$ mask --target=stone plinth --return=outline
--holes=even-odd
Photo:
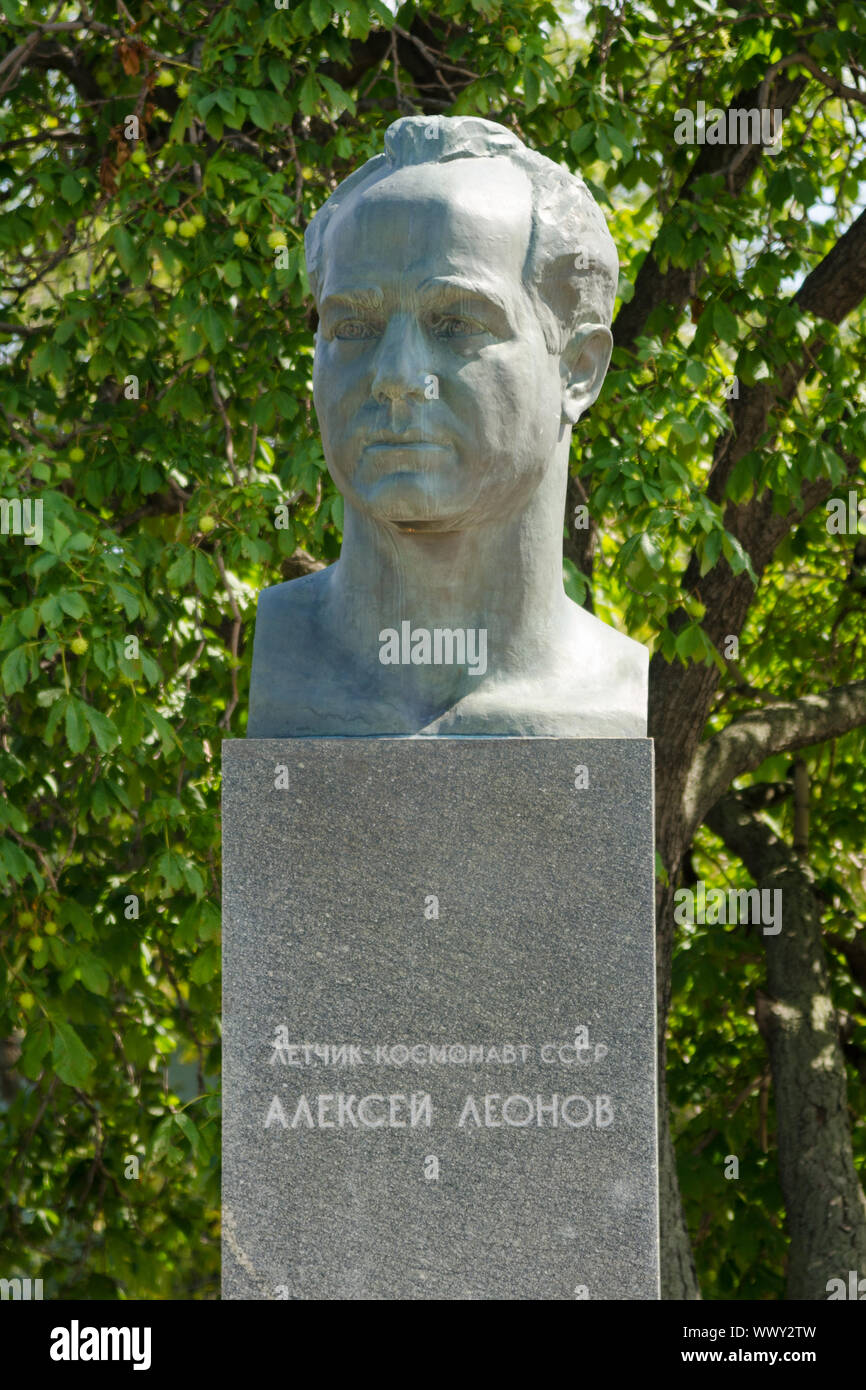
[[[644,739],[344,739],[232,740],[223,745],[224,1015],[224,1297],[235,1299],[397,1300],[650,1299],[658,1297],[652,744]]]

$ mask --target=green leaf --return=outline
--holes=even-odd
[[[703,548],[700,573],[702,577],[715,566],[721,552],[722,540],[722,531],[714,530],[707,535]]]
[[[693,443],[697,437],[697,432],[690,421],[680,416],[675,416],[671,422],[671,428],[676,435],[686,444]]]
[[[52,704],[45,728],[45,741],[50,747],[53,743],[54,737],[58,725],[65,712],[69,697],[65,696],[61,696]]]
[[[0,886],[5,888],[8,877],[20,885],[29,877],[33,879],[40,893],[44,887],[44,881],[38,873],[31,856],[10,840],[0,840]]]
[[[227,90],[221,90],[216,93],[216,102],[227,115],[233,115],[235,111],[237,101],[237,97],[235,93]]]
[[[151,1143],[151,1150],[150,1154],[152,1162],[157,1162],[165,1156],[173,1144],[175,1136],[175,1119],[174,1115],[168,1115],[159,1122],[155,1129]]]
[[[34,354],[31,364],[31,371],[34,376],[45,376],[52,373],[61,378],[65,376],[71,361],[70,355],[53,340],[41,345]]]
[[[87,1085],[95,1060],[84,1044],[71,1024],[52,1019],[55,1034],[52,1051],[54,1069],[59,1078],[68,1085],[78,1088],[83,1088]]]
[[[165,881],[166,885],[171,889],[177,890],[183,885],[182,862],[179,856],[166,849],[159,857],[156,864],[156,870]]]
[[[89,741],[89,733],[86,715],[86,707],[82,701],[73,696],[67,701],[65,711],[65,721],[66,739],[71,751],[75,754],[83,752]]]
[[[182,868],[183,879],[187,887],[197,900],[201,899],[205,891],[205,882],[203,876],[195,865],[185,861]]]
[[[366,5],[362,5],[358,0],[347,0],[343,7],[348,9],[350,25],[349,30],[351,38],[366,39],[370,30],[371,25]]]
[[[129,275],[135,264],[137,257],[136,247],[130,234],[124,226],[116,225],[112,230],[111,237],[122,268]]]
[[[750,452],[738,460],[731,472],[726,488],[726,495],[731,500],[738,503],[748,500],[753,495],[759,458],[754,452]]]
[[[110,982],[110,978],[108,972],[95,956],[87,955],[79,959],[78,970],[81,981],[90,992],[103,996],[107,994]]]
[[[63,610],[57,595],[51,594],[40,604],[40,616],[43,623],[47,627],[56,627],[61,625],[63,621]]]
[[[196,1158],[201,1158],[205,1152],[205,1148],[201,1135],[187,1112],[179,1111],[174,1114],[174,1121],[189,1143]]]
[[[220,955],[219,948],[213,944],[206,947],[197,957],[190,968],[189,975],[192,982],[199,985],[203,985],[215,977],[219,970],[220,962]]]
[[[178,329],[176,339],[181,359],[183,361],[199,356],[203,345],[203,337],[196,327],[184,322]]]
[[[140,484],[143,495],[148,496],[158,491],[163,483],[163,479],[159,469],[152,464],[146,462],[141,469]]]
[[[208,133],[215,141],[219,142],[222,138],[224,130],[224,121],[222,116],[213,109],[205,119],[205,127]]]
[[[795,328],[800,316],[800,312],[796,305],[790,304],[782,306],[776,316],[775,322],[775,326],[780,336],[786,336]]]
[[[617,566],[623,569],[626,568],[634,553],[641,544],[643,537],[643,532],[638,532],[629,537],[621,547],[616,560]]]
[[[139,615],[140,605],[136,596],[124,586],[113,582],[108,585],[117,603],[122,605],[128,619],[135,619]]]
[[[644,532],[640,537],[640,547],[652,569],[657,572],[664,566],[664,558],[659,550],[655,540],[648,532]]]
[[[61,181],[60,188],[61,193],[68,203],[74,206],[84,195],[84,191],[81,184],[78,179],[71,174],[66,174]]]
[[[64,590],[57,595],[60,606],[65,613],[78,620],[84,618],[88,613],[87,605],[81,595],[72,591]]]
[[[676,639],[676,651],[678,655],[687,658],[704,653],[704,641],[701,628],[699,623],[689,623],[681,630]]]
[[[623,131],[609,123],[605,123],[604,130],[610,146],[618,150],[624,161],[629,162],[634,154],[634,146]]]
[[[145,710],[146,715],[160,736],[163,752],[167,754],[176,749],[183,754],[184,750],[172,725],[152,706],[148,705]]]
[[[705,365],[701,362],[690,359],[686,364],[685,369],[685,373],[690,382],[700,388],[704,385],[708,375],[708,371]]]
[[[19,646],[11,651],[4,660],[0,669],[0,675],[6,695],[12,695],[24,689],[28,680],[29,672],[26,646]]]
[[[193,911],[193,923],[197,930],[198,938],[205,941],[210,940],[219,934],[221,927],[221,916],[219,908],[213,903],[207,900]]]
[[[42,1064],[51,1044],[51,1031],[48,1019],[43,1017],[29,1029],[22,1050],[21,1058],[18,1064],[18,1069],[30,1080],[37,1080],[42,1070]]]
[[[538,105],[540,93],[540,86],[539,79],[535,71],[527,65],[524,72],[523,82],[524,88],[526,109],[531,112]]]
[[[193,570],[193,551],[189,549],[184,549],[169,566],[166,575],[166,580],[173,589],[180,589],[185,588],[192,578]]]
[[[736,344],[739,334],[739,326],[736,317],[724,303],[717,301],[711,308],[713,330],[722,340],[730,344]]]
[[[316,75],[312,72],[308,72],[301,83],[298,93],[298,100],[301,111],[305,115],[310,116],[314,113],[319,96],[320,89]]]
[[[347,110],[355,114],[355,102],[352,96],[341,87],[331,78],[320,71],[317,76],[320,83],[328,95],[337,115]]]
[[[86,719],[94,735],[97,745],[102,753],[106,753],[116,746],[120,739],[119,733],[112,721],[102,713],[89,704],[83,706]]]
[[[208,342],[215,351],[219,351],[225,346],[226,337],[220,317],[212,307],[205,307],[202,316],[202,325]]]
[[[198,549],[194,553],[194,576],[196,587],[206,597],[210,597],[215,589],[217,576],[210,558],[202,550]]]
[[[152,686],[157,685],[162,678],[162,671],[159,665],[145,650],[140,651],[140,660],[143,674],[148,684]]]
[[[571,134],[569,138],[569,144],[572,151],[579,156],[595,139],[595,125],[590,122],[584,124]]]

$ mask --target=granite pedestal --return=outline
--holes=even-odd
[[[228,741],[223,744],[224,1038],[223,1297],[233,1299],[348,1300],[495,1300],[652,1299],[658,1296],[652,745],[647,739],[310,739]]]

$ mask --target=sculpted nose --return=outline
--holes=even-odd
[[[400,313],[393,316],[387,326],[378,350],[371,392],[377,403],[393,402],[404,399],[424,400],[424,382],[427,369],[424,362],[425,348],[423,335],[412,315]]]

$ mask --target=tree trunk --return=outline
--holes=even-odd
[[[701,1295],[696,1273],[691,1241],[684,1217],[676,1167],[676,1157],[669,1123],[669,1106],[666,1089],[661,1092],[659,1108],[659,1178],[661,1273],[661,1299],[666,1300],[699,1300]]]
[[[767,962],[767,995],[759,998],[756,1021],[768,1045],[774,1088],[780,1180],[786,1207],[790,1244],[786,1298],[825,1301],[829,1279],[847,1280],[850,1269],[866,1274],[866,1201],[854,1166],[847,1100],[847,1081],[836,1013],[831,999],[821,933],[820,909],[814,893],[812,873],[766,824],[745,810],[734,795],[727,795],[708,816],[706,821],[745,865],[758,886],[782,890],[782,927],[777,935],[763,935]]]

